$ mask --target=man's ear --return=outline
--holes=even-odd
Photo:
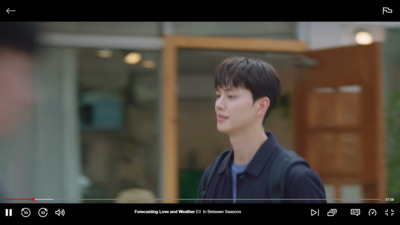
[[[261,116],[264,117],[264,116],[267,112],[269,108],[270,104],[270,99],[267,97],[262,97],[257,100],[257,106],[258,108],[256,114],[257,116]]]

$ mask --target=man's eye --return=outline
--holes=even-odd
[[[233,95],[228,95],[229,100],[230,99],[233,99],[237,97]]]
[[[216,94],[216,99],[217,99],[221,96],[219,94]]]

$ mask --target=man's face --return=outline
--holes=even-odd
[[[260,116],[257,116],[257,104],[254,104],[251,92],[244,88],[236,88],[222,87],[216,90],[216,95],[215,108],[217,119],[217,129],[221,132],[229,135],[234,133],[238,131],[242,131],[251,126],[254,126],[255,124],[260,125]]]
[[[22,118],[27,109],[34,101],[34,96],[32,82],[30,75],[32,68],[33,60],[32,56],[24,52],[6,48],[0,48],[0,137],[20,125]]]

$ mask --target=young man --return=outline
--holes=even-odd
[[[217,68],[214,75],[214,84],[216,92],[215,108],[217,120],[217,130],[229,136],[232,149],[224,152],[215,160],[211,164],[204,172],[199,185],[199,202],[214,203],[245,203],[294,202],[325,203],[325,191],[319,176],[311,169],[305,161],[295,154],[286,154],[290,152],[280,145],[272,132],[265,132],[263,124],[279,99],[281,88],[278,74],[273,67],[264,61],[238,57],[232,57],[223,61]],[[292,158],[297,159],[296,163],[290,164],[287,170],[283,170],[285,161],[279,155],[284,155],[287,159]]]
[[[15,129],[20,126],[24,113],[26,113],[26,109],[34,103],[34,95],[32,82],[30,77],[34,60],[34,55],[36,44],[36,38],[38,31],[36,24],[27,22],[0,22],[0,138],[4,137]],[[0,203],[4,198],[4,194],[2,191],[2,186],[0,183]]]

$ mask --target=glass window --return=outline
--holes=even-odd
[[[384,70],[384,74],[385,82],[384,86],[385,96],[386,131],[387,161],[388,192],[387,197],[395,197],[393,202],[399,203],[400,201],[399,194],[400,196],[400,180],[398,179],[400,175],[399,164],[400,166],[400,89],[399,85],[400,81],[400,73],[399,75],[400,67],[399,63],[400,57],[400,49],[399,45],[400,37],[400,28],[390,28],[392,29],[387,29],[386,40],[383,46]]]
[[[107,199],[118,198],[117,202],[154,202],[158,193],[159,145],[158,99],[159,91],[158,84],[159,52],[145,51],[135,51],[100,49],[78,49],[78,71],[82,161],[82,173],[87,181],[83,193],[83,199]]]

